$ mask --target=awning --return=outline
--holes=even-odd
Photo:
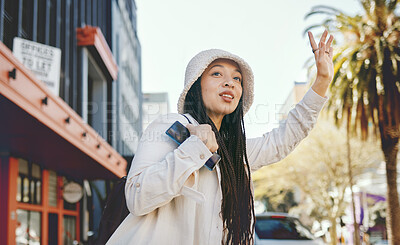
[[[14,57],[12,53],[4,44],[0,42],[0,152],[9,152],[14,156],[29,158],[45,167],[73,177],[85,179],[107,179],[121,177],[126,175],[127,161],[114,149],[92,128],[83,121],[81,117],[60,98],[48,90],[44,83],[40,81]]]
[[[81,28],[77,28],[77,46],[83,46],[87,47],[89,51],[99,65],[102,71],[104,71],[108,81],[112,81],[117,79],[118,68],[111,51],[99,27],[87,26]]]

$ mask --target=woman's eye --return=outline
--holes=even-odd
[[[222,74],[218,72],[215,72],[211,74],[214,76],[220,76]]]
[[[238,80],[237,81],[241,82],[241,78],[239,77],[234,77],[234,80]]]

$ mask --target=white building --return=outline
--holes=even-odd
[[[143,96],[143,104],[142,127],[144,131],[150,123],[159,116],[165,114],[169,113],[170,111],[168,99],[168,93],[144,93]]]
[[[279,122],[281,122],[286,119],[289,112],[303,97],[307,91],[308,87],[306,82],[294,82],[294,85],[292,89],[287,97],[285,101],[282,105],[279,111]]]

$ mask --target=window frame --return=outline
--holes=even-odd
[[[13,222],[10,222],[10,217],[8,223],[15,226],[10,230],[14,230],[13,234],[9,234],[8,241],[13,243],[16,241],[15,230],[17,226],[16,219],[16,210],[21,209],[23,210],[40,212],[41,216],[41,244],[47,245],[47,239],[42,239],[48,237],[49,223],[49,214],[56,214],[58,218],[58,244],[62,244],[64,232],[64,216],[72,216],[76,217],[76,239],[79,243],[81,239],[80,234],[80,209],[81,201],[76,204],[76,210],[69,210],[64,208],[64,202],[62,193],[63,189],[63,177],[57,173],[57,206],[55,207],[49,205],[48,200],[48,194],[49,170],[41,168],[42,182],[41,190],[42,192],[41,200],[42,200],[41,204],[34,204],[18,202],[16,197],[17,193],[17,179],[19,175],[19,158],[9,157],[9,163],[10,168],[9,175],[10,186],[11,185],[15,186],[10,189],[9,196],[10,210],[15,210],[15,216]]]

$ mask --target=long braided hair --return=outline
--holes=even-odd
[[[219,146],[218,153],[221,157],[219,164],[221,175],[222,200],[221,211],[226,239],[227,244],[241,245],[244,244],[252,244],[254,240],[254,224],[255,218],[253,196],[251,189],[250,167],[248,161],[246,151],[246,141],[243,117],[243,106],[242,96],[237,107],[233,113],[224,116],[219,132],[211,119],[207,116],[201,93],[201,76],[191,87],[186,96],[184,106],[184,113],[189,113],[201,124],[209,124],[215,134],[217,142]]]

